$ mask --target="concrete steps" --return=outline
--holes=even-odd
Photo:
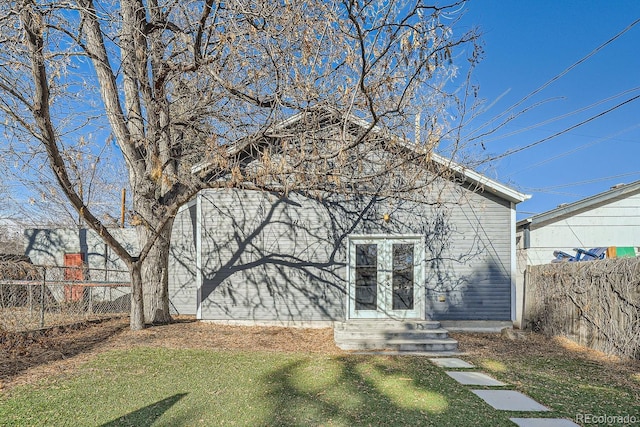
[[[374,320],[349,320],[349,321],[334,324],[334,339],[338,347],[344,350],[365,351],[374,351],[372,350],[399,352],[442,353],[451,354],[457,352],[457,341],[448,336],[448,331],[442,328],[438,321],[420,321]]]

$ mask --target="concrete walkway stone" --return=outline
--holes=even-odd
[[[432,358],[428,359],[437,366],[445,368],[474,368],[475,366],[461,359],[457,358]]]
[[[549,411],[549,409],[527,396],[519,392],[511,390],[472,390],[472,392],[478,396],[495,409],[509,411]]]
[[[527,411],[538,412],[549,411],[551,410],[533,399],[517,391],[500,389],[488,389],[486,390],[470,390],[496,410],[509,411]],[[462,385],[495,387],[507,385],[483,372],[465,370],[459,371],[445,371],[446,374]],[[509,418],[514,423],[520,427],[581,427],[569,419],[555,418],[531,418]],[[428,359],[435,365],[442,368],[475,368],[474,365],[458,358],[452,357],[448,358],[434,358]]]
[[[496,386],[502,386],[506,385],[506,384],[493,378],[486,374],[481,372],[457,371],[446,371],[446,374],[453,378],[458,382],[464,385]]]
[[[567,419],[555,418],[510,418],[510,420],[520,427],[581,427],[572,421]]]

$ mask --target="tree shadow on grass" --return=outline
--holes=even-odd
[[[298,360],[270,373],[265,380],[269,385],[267,399],[273,406],[270,419],[266,421],[265,425],[362,425],[427,426],[462,425],[489,426],[512,425],[507,417],[498,413],[457,383],[435,368],[426,360],[413,357],[401,357],[347,356],[336,358],[329,358],[319,363],[308,360]]]
[[[169,397],[120,417],[114,420],[101,425],[101,427],[135,426],[138,427],[150,427],[169,409],[187,395],[187,393],[181,393]]]

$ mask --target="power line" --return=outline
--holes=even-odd
[[[540,166],[558,159],[567,156],[576,152],[590,147],[605,141],[613,139],[618,136],[636,128],[640,127],[640,123],[635,125],[608,136],[603,137],[591,142],[584,144],[573,149],[548,158],[518,170],[507,175],[503,178],[509,178],[515,175],[520,173]]]
[[[619,108],[640,98],[640,95],[636,95],[608,109],[589,118],[556,133],[527,145],[515,149],[509,150],[499,155],[485,159],[478,163],[476,166],[485,163],[495,161],[531,148],[541,144],[564,134],[570,131],[586,124],[611,112]]]
[[[520,129],[482,141],[485,143],[491,142],[513,136],[548,124],[568,117],[588,110],[599,105],[610,101],[627,94],[633,92],[640,90],[640,87],[634,87],[634,88],[626,90],[615,95],[602,99],[587,106],[578,109],[543,121]],[[480,138],[479,137],[475,137],[469,140],[469,141]]]
[[[588,54],[555,76],[511,106],[493,118],[489,120],[474,131],[479,131],[487,126],[491,123],[502,118],[508,113],[523,103],[527,100],[540,92],[553,83],[561,78],[569,72],[593,56],[605,47],[623,35],[640,22],[640,17],[630,24],[621,31],[594,49]],[[495,128],[473,138],[473,139],[477,139],[495,132],[497,130],[513,119],[515,117],[508,117],[504,122],[500,124]]]
[[[631,172],[607,177],[598,178],[577,182],[573,183],[563,184],[553,186],[538,188],[524,188],[525,191],[534,192],[549,192],[549,190],[571,187],[582,185],[595,183],[630,176],[636,175],[640,175],[640,171]]]

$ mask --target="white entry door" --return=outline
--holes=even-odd
[[[349,318],[356,319],[376,318],[409,319],[423,319],[424,299],[424,244],[421,236],[404,236],[400,237],[382,236],[354,236],[349,238]]]

